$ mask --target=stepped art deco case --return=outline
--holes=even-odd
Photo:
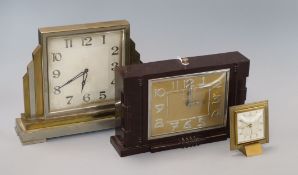
[[[229,121],[228,110],[229,106],[239,105],[244,103],[246,98],[246,79],[249,73],[249,60],[244,56],[238,52],[231,52],[219,54],[168,60],[127,66],[116,69],[116,120],[117,124],[115,135],[111,137],[111,142],[121,157],[139,153],[148,152],[155,152],[170,149],[188,147],[206,143],[224,140],[229,137]]]
[[[40,28],[38,32],[39,34],[39,44],[33,53],[33,60],[28,64],[27,71],[23,78],[25,112],[21,114],[21,118],[16,118],[16,131],[19,136],[22,143],[27,144],[42,142],[49,138],[73,134],[95,131],[114,127],[115,97],[115,82],[114,75],[115,67],[122,66],[135,63],[139,63],[139,55],[135,48],[135,44],[130,38],[130,30],[129,23],[124,20],[114,21],[55,27]]]

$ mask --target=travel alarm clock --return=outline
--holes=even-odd
[[[27,72],[23,78],[25,111],[20,118],[16,118],[16,130],[23,144],[43,142],[49,138],[79,133],[94,131],[114,127],[115,96],[115,92],[114,88],[115,84],[114,73],[116,67],[135,63],[139,63],[139,55],[135,48],[134,42],[130,38],[130,30],[129,23],[125,20],[113,21],[64,26],[39,28],[39,44],[33,53],[33,61],[30,62],[27,68]]]
[[[229,52],[220,54],[183,58],[140,64],[130,65],[123,67],[116,68],[116,92],[115,96],[116,104],[116,129],[115,136],[111,136],[111,142],[121,157],[139,153],[148,152],[155,152],[169,149],[186,147],[223,140],[229,137],[229,122],[228,110],[229,106],[239,105],[244,103],[246,98],[246,79],[249,73],[249,60],[244,56],[238,52]]]
[[[262,144],[269,143],[269,117],[268,100],[246,104],[234,106],[230,107],[230,149],[233,150],[239,149],[247,157],[251,156],[258,155],[262,154]]]

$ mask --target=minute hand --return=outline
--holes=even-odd
[[[60,89],[65,86],[77,79],[82,76],[88,72],[88,69],[85,69],[85,70],[81,72],[71,79],[65,83],[63,85],[59,86],[59,90]]]

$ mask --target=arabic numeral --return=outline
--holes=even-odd
[[[73,99],[73,96],[66,96],[68,106],[69,105],[71,104],[71,100]]]
[[[53,78],[59,78],[61,74],[59,70],[55,70],[51,73],[53,74]]]
[[[86,37],[82,38],[82,46],[91,46],[92,45],[91,40],[92,42],[92,37]]]
[[[100,91],[99,99],[104,100],[102,99],[106,99],[106,91]]]
[[[102,35],[102,41],[103,39],[102,44],[105,44],[106,42],[105,38],[107,37],[104,35]]]
[[[112,51],[112,55],[118,55],[119,53],[119,47],[115,46],[114,46],[111,48],[113,52]]]
[[[68,48],[72,47],[72,39],[65,39],[65,47]]]
[[[55,95],[59,95],[61,93],[60,86],[55,86],[54,89],[54,93]]]
[[[53,62],[60,61],[61,61],[62,57],[62,54],[60,53],[50,53],[52,54],[52,58]]]
[[[90,94],[85,94],[83,97],[83,101],[85,102],[89,102],[91,99]]]
[[[110,65],[112,66],[111,70],[114,71],[115,71],[115,68],[120,64],[118,62],[114,62]]]

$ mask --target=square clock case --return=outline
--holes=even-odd
[[[111,142],[121,157],[150,151],[155,152],[170,149],[188,147],[206,143],[224,140],[229,137],[229,123],[228,108],[235,105],[244,104],[246,97],[246,79],[249,73],[249,60],[244,56],[238,52],[231,52],[219,54],[168,60],[148,63],[132,65],[116,68],[115,76],[116,86],[115,96],[116,104],[116,129],[115,136],[111,136]]]
[[[269,122],[268,117],[269,119],[268,101],[262,101],[242,105],[234,106],[230,107],[230,149],[233,150],[239,149],[244,155],[249,156],[259,155],[263,153],[261,144],[269,143]]]

